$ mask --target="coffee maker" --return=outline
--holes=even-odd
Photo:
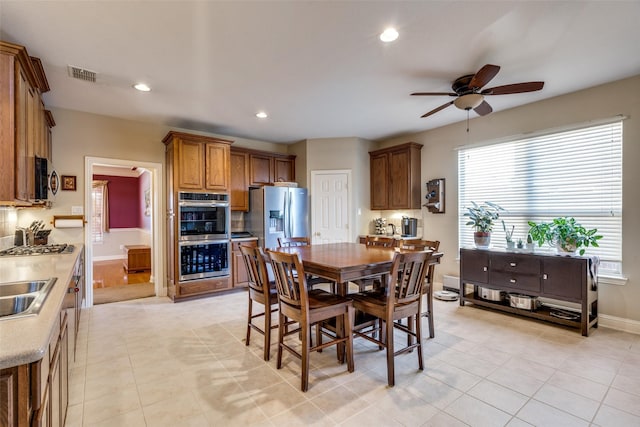
[[[402,233],[402,237],[417,237],[417,224],[418,218],[402,217],[401,226]]]

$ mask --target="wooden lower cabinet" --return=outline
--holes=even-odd
[[[32,363],[0,370],[0,426],[15,427],[31,426],[36,427],[60,427],[64,426],[67,414],[69,386],[69,341],[67,310],[63,309],[54,327],[49,345],[42,359]]]
[[[257,245],[257,239],[255,240],[232,241],[232,274],[233,288],[237,288],[248,287],[249,278],[239,245],[246,245],[256,247]]]
[[[583,336],[588,336],[590,327],[598,327],[598,291],[597,274],[598,260],[594,257],[564,256],[549,254],[511,252],[468,249],[460,249],[460,306],[468,302],[481,306],[572,327],[579,328]],[[510,306],[509,301],[490,301],[480,297],[479,287],[540,298],[543,302],[541,306],[531,310],[526,310]],[[557,316],[573,313],[577,318],[572,319]],[[564,307],[565,311],[557,310]]]

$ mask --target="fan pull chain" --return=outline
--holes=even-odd
[[[467,126],[466,130],[468,134],[469,132],[469,111],[471,110],[467,109],[466,108],[467,116]]]

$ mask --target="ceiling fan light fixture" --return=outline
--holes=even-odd
[[[459,97],[454,101],[454,105],[458,108],[464,110],[470,110],[475,108],[481,104],[484,100],[484,96],[480,94],[474,93],[463,95]]]

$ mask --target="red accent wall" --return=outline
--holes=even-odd
[[[139,178],[102,175],[93,175],[93,180],[105,180],[109,181],[108,186],[109,208],[109,225],[111,229],[122,228],[138,228],[141,226],[140,221],[141,214],[140,209],[140,200],[142,196],[140,192]]]

